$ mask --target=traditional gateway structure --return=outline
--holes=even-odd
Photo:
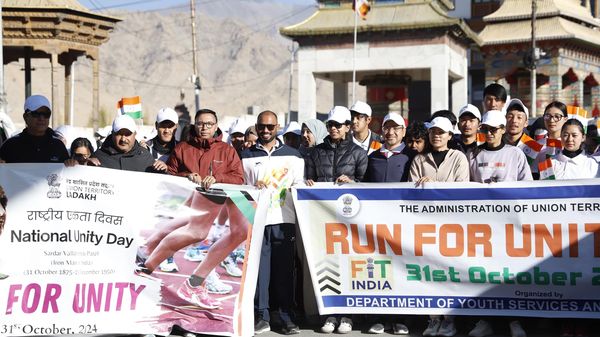
[[[71,65],[79,57],[84,55],[92,60],[93,70],[93,103],[92,110],[94,129],[98,128],[99,104],[99,46],[109,39],[109,33],[120,19],[104,15],[99,15],[91,12],[75,0],[2,0],[3,51],[3,61],[5,65],[23,58],[25,66],[25,96],[31,95],[31,58],[49,58],[51,67],[52,105],[52,124],[57,126],[71,122],[65,112],[70,110],[71,100]],[[65,108],[63,112],[58,109],[58,86],[56,82],[58,78],[59,64],[64,66],[65,88]]]
[[[589,0],[584,1],[584,6],[580,0],[537,0],[537,17],[535,26],[536,44],[545,54],[537,64],[537,97],[535,110],[538,115],[542,113],[545,106],[553,100],[559,100],[569,105],[580,106],[596,116],[600,115],[600,21],[592,16]],[[530,104],[530,71],[524,67],[523,59],[531,51],[531,24],[532,14],[531,1],[515,0],[505,0],[499,9],[484,18],[486,25],[479,35],[482,41],[481,50],[485,60],[486,82],[500,81],[508,87],[511,95],[523,99],[525,104]]]
[[[402,113],[405,118],[423,120],[435,110],[450,108],[455,111],[467,102],[468,72],[468,50],[471,44],[479,42],[479,38],[462,19],[448,17],[447,11],[454,7],[450,0],[408,0],[404,2],[383,2],[374,4],[365,21],[359,19],[356,55],[353,59],[354,12],[351,1],[319,1],[321,7],[304,22],[280,29],[280,33],[298,42],[300,47],[298,51],[298,120],[304,120],[316,117],[316,78],[332,81],[334,85],[334,104],[348,106],[348,83],[352,81],[352,70],[355,65],[357,81],[367,86],[367,101],[374,107],[374,119],[380,121],[388,111],[395,110]]]
[[[450,17],[447,12],[455,8],[452,2],[445,0],[421,0],[387,1],[371,1],[372,7],[366,19],[359,22],[355,64],[358,82],[367,87],[367,100],[374,108],[376,118],[381,118],[389,111],[398,111],[411,120],[425,120],[433,111],[450,108],[455,114],[464,103],[480,101],[479,97],[467,97],[468,88],[483,86],[492,82],[499,82],[507,86],[512,97],[519,97],[530,102],[529,73],[522,59],[531,49],[531,0],[505,0],[498,10],[484,18],[485,28],[478,35],[461,19]],[[537,64],[537,113],[541,115],[544,105],[556,98],[570,105],[582,106],[590,112],[598,112],[600,90],[598,84],[600,73],[600,38],[599,21],[592,16],[588,1],[583,5],[577,0],[536,0],[538,5],[536,29],[537,43],[546,54]],[[298,42],[298,100],[299,120],[314,117],[316,113],[316,78],[334,82],[334,104],[347,105],[348,83],[352,80],[354,13],[350,1],[321,0],[317,11],[306,21],[280,29],[281,34]],[[468,74],[469,52],[473,62],[483,62],[485,70],[485,83],[473,83]]]

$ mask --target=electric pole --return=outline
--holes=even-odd
[[[532,0],[532,7],[531,30],[531,72],[530,76],[531,102],[530,117],[535,117],[537,112],[536,107],[537,107],[536,86],[537,86],[536,79],[536,70],[538,55],[536,48],[535,26],[536,18],[537,5],[536,0]]]
[[[5,90],[4,81],[3,45],[3,29],[2,8],[2,4],[0,1],[0,59],[0,114],[4,113],[8,114],[6,94]]]
[[[193,61],[193,73],[190,81],[194,84],[195,100],[195,111],[200,110],[200,93],[201,87],[197,69],[197,56],[196,33],[195,10],[195,0],[190,0],[191,18],[192,39]]]
[[[289,76],[289,83],[288,104],[288,111],[287,115],[286,122],[287,123],[291,122],[291,114],[292,100],[293,78],[293,73],[295,58],[296,51],[295,47],[295,43],[292,39],[291,46],[292,47],[288,49],[291,53],[290,67]]]

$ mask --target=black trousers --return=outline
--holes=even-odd
[[[295,277],[295,225],[290,223],[283,223],[281,224],[269,225],[265,227],[260,258],[257,287],[255,295],[255,308],[258,317],[266,321],[270,321],[269,308],[270,310],[270,302],[279,312],[282,322],[287,322],[291,320],[290,314],[294,301]]]

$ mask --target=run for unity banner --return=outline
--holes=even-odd
[[[0,334],[6,336],[78,334],[167,334],[175,324],[191,332],[233,336],[247,336],[253,333],[253,299],[258,261],[256,252],[261,242],[252,242],[250,232],[257,230],[261,240],[263,228],[259,224],[264,215],[256,191],[243,186],[219,184],[203,189],[183,178],[159,174],[131,172],[81,166],[67,168],[60,164],[1,164],[0,169],[0,199],[3,203],[0,216]],[[190,282],[190,274],[205,279],[203,288],[194,288]]]
[[[563,182],[544,182],[481,184],[426,183],[424,187],[416,187],[412,184],[347,184],[342,186],[326,183],[295,189],[294,200],[320,314],[349,313],[491,315],[600,318],[600,182],[596,180],[574,180]]]

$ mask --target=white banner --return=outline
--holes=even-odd
[[[354,313],[488,315],[600,318],[600,186],[599,180],[548,182],[480,184],[426,183],[424,188],[415,188],[413,184],[347,184],[340,187],[326,182],[295,190],[294,197],[300,227],[320,314]]]
[[[264,210],[256,205],[256,191],[239,186],[217,184],[209,191],[198,190],[196,185],[184,178],[157,174],[130,172],[83,166],[67,168],[59,164],[2,164],[0,168],[0,184],[7,197],[6,222],[0,237],[0,334],[6,336],[72,334],[145,333],[168,334],[170,328],[176,324],[192,332],[240,336],[253,334],[253,298],[263,227],[255,226],[260,241],[244,244],[256,213],[257,223],[263,223]],[[181,298],[181,289],[192,273],[204,277],[212,269],[225,287],[208,293],[214,308],[201,307]],[[214,228],[213,221],[220,221],[226,228],[219,240],[203,241],[198,249],[204,256],[191,261],[184,257],[189,241],[209,234]],[[163,272],[156,266],[152,273],[140,272],[135,259],[144,258],[146,266],[156,265],[169,256],[173,257],[180,270],[173,273]],[[232,258],[241,275],[231,276],[220,263],[226,257]]]

